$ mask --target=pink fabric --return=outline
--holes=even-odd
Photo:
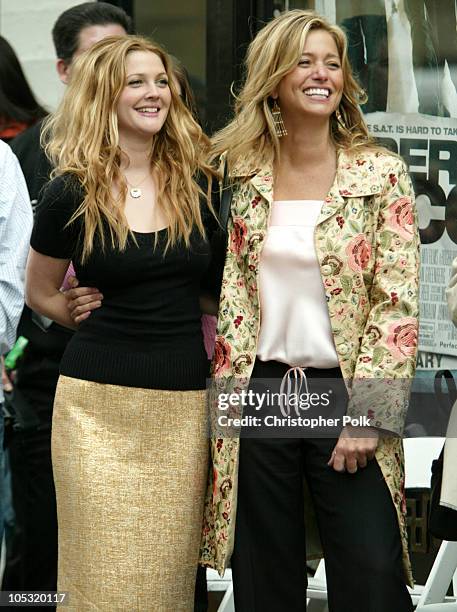
[[[63,290],[67,290],[71,288],[69,284],[69,277],[72,276],[76,276],[75,271],[73,267],[73,265],[70,261],[70,264],[65,275],[65,276],[62,287]]]
[[[211,315],[202,315],[201,320],[204,339],[205,350],[206,350],[209,359],[211,360],[213,356],[215,342],[217,318]]]

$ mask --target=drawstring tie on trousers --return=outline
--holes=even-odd
[[[306,367],[294,366],[287,370],[282,379],[280,389],[280,410],[284,417],[289,417],[291,410],[291,406],[289,400],[291,394],[294,394],[295,400],[295,405],[292,406],[299,417],[299,412],[298,408],[300,399],[301,390],[304,384],[308,398],[309,396],[309,390],[307,378],[305,371]]]

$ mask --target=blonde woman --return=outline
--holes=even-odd
[[[201,334],[199,292],[210,258],[205,226],[210,216],[208,206],[199,204],[202,193],[194,179],[199,173],[211,177],[206,161],[207,139],[178,95],[168,55],[157,45],[139,37],[109,37],[78,58],[63,101],[46,126],[47,149],[56,171],[42,198],[32,238],[27,280],[28,303],[33,309],[63,325],[74,327],[60,287],[71,259],[81,285],[98,287],[103,304],[80,324],[63,357],[54,410],[52,450],[59,523],[59,589],[70,593],[70,610],[188,611],[192,609],[207,464],[207,444],[204,388],[208,363]]]
[[[285,431],[268,427],[252,432],[255,438],[224,436],[223,423],[212,445],[213,466],[204,526],[203,562],[223,571],[231,557],[236,612],[300,612],[306,609],[305,544],[311,544],[312,521],[304,517],[304,480],[309,487],[326,564],[329,608],[333,612],[405,612],[413,609],[406,585],[411,579],[406,540],[403,460],[401,435],[407,404],[408,387],[415,370],[418,305],[418,236],[411,184],[403,160],[376,146],[369,136],[358,103],[364,99],[349,66],[344,32],[310,11],[292,10],[273,20],[260,31],[248,49],[245,83],[238,97],[234,119],[212,139],[214,155],[227,165],[233,192],[213,370],[216,388],[223,391],[260,379],[278,379],[276,391],[302,385],[302,393],[322,390],[321,378],[330,382],[344,379],[346,390],[327,407],[322,403],[319,415],[325,419],[334,408],[341,426],[344,415],[355,419],[334,434],[330,422],[316,437],[304,420]],[[253,408],[261,428],[266,403]],[[280,406],[273,408],[274,415],[281,416]]]

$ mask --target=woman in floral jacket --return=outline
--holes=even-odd
[[[287,388],[295,378],[314,390],[318,378],[344,379],[348,397],[343,397],[345,414],[355,418],[332,439],[312,437],[305,427],[286,438],[281,432],[249,439],[221,431],[221,422],[212,442],[212,474],[206,508],[202,562],[222,572],[231,558],[237,612],[298,612],[306,609],[305,539],[309,546],[313,528],[304,515],[304,481],[310,491],[326,563],[330,611],[350,612],[401,612],[413,610],[405,584],[412,581],[406,545],[403,455],[401,437],[410,381],[414,375],[417,339],[419,242],[411,184],[403,161],[371,141],[358,105],[364,96],[351,73],[343,31],[313,13],[294,9],[273,20],[260,31],[248,50],[246,82],[238,98],[234,120],[214,137],[214,152],[228,168],[233,187],[228,245],[222,286],[213,372],[216,392],[239,391],[255,378],[279,378]]]

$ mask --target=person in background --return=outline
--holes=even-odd
[[[18,161],[7,144],[0,140],[0,355],[4,355],[13,345],[15,340],[17,327],[24,303],[24,270],[29,247],[29,240],[32,227],[32,212],[30,208],[27,188]],[[0,476],[4,473],[3,434],[3,389],[0,381]],[[0,483],[0,541],[3,535],[3,477]]]
[[[16,54],[10,44],[4,37],[0,36],[0,141],[9,142],[18,135],[48,114],[43,107],[38,103],[28,83]],[[2,365],[2,379],[4,390],[8,392],[12,390],[12,385]]]
[[[0,36],[0,140],[8,142],[42,118],[47,114],[45,110],[37,101],[28,83],[16,54],[10,44],[4,37]],[[5,455],[5,478],[3,482],[3,495],[6,539],[11,535],[14,513],[11,501],[11,490],[10,481],[9,458]],[[3,391],[10,394],[13,388],[11,379],[5,368],[1,356],[2,379]],[[10,438],[10,428],[5,439],[5,446]],[[7,401],[6,413],[10,412],[10,407]],[[4,453],[1,446],[0,453]]]
[[[52,410],[61,357],[72,335],[71,331],[25,307],[19,324],[18,333],[28,339],[29,343],[17,371],[13,398],[16,411],[21,411],[22,431],[16,431],[9,448],[15,518],[14,530],[6,536],[6,563],[1,590],[57,590],[57,521],[50,446]],[[65,85],[70,79],[75,59],[96,42],[110,35],[123,35],[132,31],[132,21],[123,10],[105,2],[87,2],[72,7],[61,14],[55,23],[52,34],[57,58],[57,74]],[[18,159],[25,177],[33,208],[43,187],[49,179],[51,166],[40,144],[41,120],[12,141],[11,146]],[[4,64],[4,58],[0,53],[0,66]]]
[[[303,612],[306,608],[306,545],[310,540],[313,522],[305,511],[305,481],[315,513],[326,569],[330,612],[410,612],[413,608],[406,584],[412,580],[407,552],[402,433],[416,361],[418,324],[419,237],[413,191],[404,162],[371,139],[359,106],[364,96],[350,69],[344,32],[314,12],[297,10],[286,12],[265,26],[250,45],[246,61],[246,79],[237,99],[234,119],[213,137],[213,155],[227,165],[232,193],[228,243],[222,285],[213,370],[215,392],[245,388],[250,381],[277,380],[280,393],[299,379],[308,395],[340,382],[329,406],[322,402],[312,416],[324,418],[334,409],[340,427],[335,431],[331,422],[316,435],[306,424],[291,423],[291,429],[265,427],[255,436],[241,438],[219,427],[212,439],[212,463],[205,518],[202,562],[221,571],[231,562],[236,612]],[[272,406],[272,416],[284,416],[283,406]],[[264,397],[277,390],[271,386],[264,391]]]
[[[101,610],[124,609],[189,611],[193,606],[208,452],[205,391],[208,363],[201,330],[200,289],[210,258],[209,238],[216,223],[210,204],[195,179],[205,175],[210,193],[212,169],[207,163],[208,141],[179,96],[168,55],[157,45],[139,37],[109,37],[79,57],[62,103],[45,127],[47,149],[55,167],[54,178],[43,192],[31,241],[26,290],[28,303],[43,315],[70,327],[74,326],[60,288],[71,259],[81,284],[96,284],[104,295],[103,305],[79,325],[62,358],[53,416],[52,451],[59,520],[59,589],[71,592],[70,610],[82,610],[89,605]]]
[[[46,116],[47,112],[37,101],[28,83],[16,54],[11,46],[5,38],[0,35],[0,139],[7,143],[31,126]]]
[[[120,35],[133,32],[132,21],[124,10],[105,2],[87,2],[70,7],[60,15],[53,27],[52,36],[57,59],[56,68],[59,79],[64,85],[68,84],[75,59],[97,42],[107,36],[114,35]],[[40,190],[49,177],[51,166],[40,145],[41,122],[16,139],[11,145],[21,164],[33,203],[36,202]]]

